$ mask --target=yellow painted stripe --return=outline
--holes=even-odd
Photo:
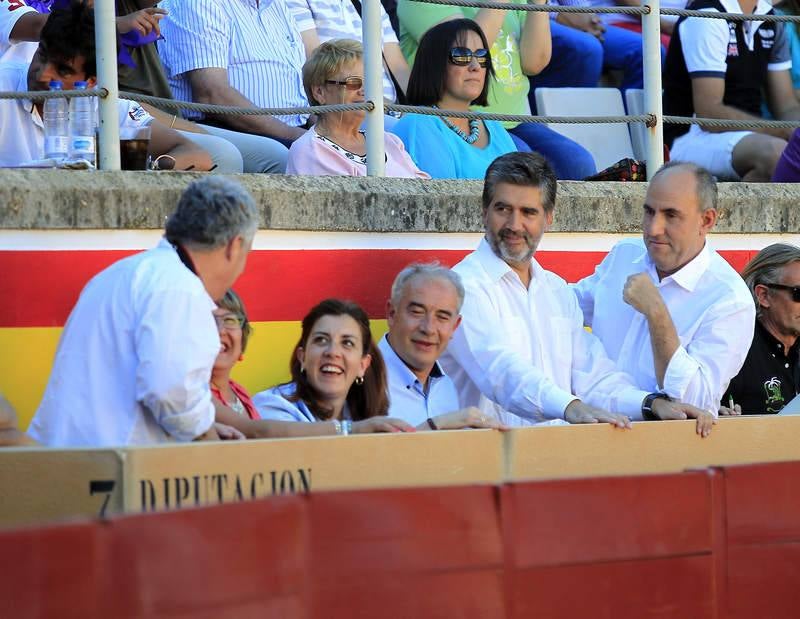
[[[21,427],[27,427],[42,397],[49,376],[62,327],[46,328],[0,328],[0,390],[16,409]],[[288,379],[289,360],[300,333],[300,321],[253,322],[254,333],[248,345],[244,360],[234,368],[233,379],[243,384],[252,394]],[[374,337],[379,338],[387,330],[386,320],[374,320],[371,324]]]

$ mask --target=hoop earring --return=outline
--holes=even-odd
[[[360,386],[364,384],[364,376],[357,376],[354,382],[355,382],[356,385]]]

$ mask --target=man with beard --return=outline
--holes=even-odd
[[[476,250],[454,267],[466,289],[461,328],[456,331],[441,362],[457,386],[462,406],[475,405],[510,425],[523,425],[550,420],[565,420],[571,423],[607,422],[621,428],[630,427],[630,420],[698,418],[698,434],[707,435],[715,419],[710,413],[638,388],[630,376],[617,370],[598,339],[584,330],[582,313],[573,293],[560,277],[543,269],[533,257],[539,242],[553,220],[556,192],[556,177],[544,158],[534,153],[513,152],[497,158],[487,170],[482,199],[485,236]]]
[[[715,180],[708,171],[692,163],[671,162],[660,169],[649,184],[642,213],[643,239],[626,239],[616,244],[591,276],[583,279],[573,288],[584,315],[584,322],[602,342],[609,357],[615,361],[619,370],[629,373],[641,389],[660,392],[708,411],[717,411],[721,396],[744,362],[755,319],[753,299],[739,274],[705,240],[717,220]]]

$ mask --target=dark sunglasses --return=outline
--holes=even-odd
[[[469,65],[474,57],[477,63],[481,67],[487,67],[489,63],[490,58],[488,49],[483,48],[472,51],[468,48],[462,47],[455,47],[450,49],[449,54],[449,59],[452,64],[459,66],[465,66]]]
[[[330,84],[342,86],[347,90],[353,91],[361,89],[363,85],[363,78],[358,76],[349,76],[342,80],[326,80],[325,83]]]
[[[800,303],[800,286],[790,286],[782,284],[777,284],[765,283],[761,284],[768,288],[782,290],[787,290],[791,292],[791,297],[793,302]]]

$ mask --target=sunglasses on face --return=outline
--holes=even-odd
[[[464,47],[455,47],[450,49],[449,54],[449,59],[451,63],[457,66],[466,66],[472,63],[473,56],[479,67],[485,68],[489,62],[489,51],[484,48],[478,49],[474,51]]]
[[[790,286],[782,284],[769,284],[765,283],[764,286],[771,289],[786,290],[790,291],[791,295],[792,301],[796,303],[800,303],[800,286]]]
[[[346,90],[355,91],[361,89],[363,85],[363,78],[359,76],[349,76],[342,80],[326,80],[325,83],[327,84],[331,84],[340,86],[344,86]]]

